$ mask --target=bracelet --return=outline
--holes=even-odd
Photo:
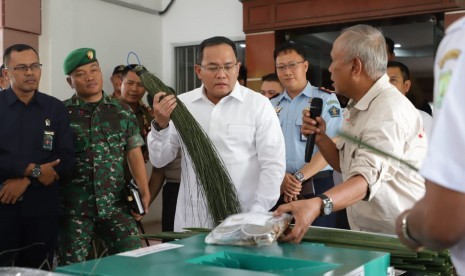
[[[401,224],[401,228],[403,236],[408,240],[417,244],[421,246],[421,245],[420,241],[417,240],[410,235],[408,228],[408,220],[407,222],[408,217],[408,213],[407,213],[402,217]]]

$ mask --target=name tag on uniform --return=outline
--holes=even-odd
[[[45,150],[52,151],[53,149],[54,132],[52,131],[44,131],[43,145],[43,149]]]

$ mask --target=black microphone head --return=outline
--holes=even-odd
[[[310,116],[311,118],[315,118],[321,116],[323,105],[323,101],[321,98],[317,97],[313,97],[310,102]]]

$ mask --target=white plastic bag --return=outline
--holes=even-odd
[[[247,246],[260,246],[269,245],[276,241],[279,237],[289,225],[293,217],[289,214],[283,214],[278,217],[274,217],[271,212],[266,213],[244,213],[232,215],[228,217],[219,225],[209,233],[205,239],[206,244],[236,245]]]

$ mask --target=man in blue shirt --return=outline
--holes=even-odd
[[[299,133],[302,125],[302,111],[309,108],[309,102],[314,97],[322,98],[323,104],[321,116],[327,123],[327,132],[330,137],[334,137],[342,126],[342,120],[341,107],[335,94],[329,93],[311,85],[306,76],[309,67],[309,63],[305,56],[305,48],[297,44],[286,42],[275,49],[274,56],[277,74],[281,83],[285,89],[283,93],[271,100],[279,118],[285,139],[286,151],[286,173],[281,186],[281,196],[277,206],[285,202],[290,202],[302,198],[309,198],[323,193],[334,186],[332,168],[326,164],[320,165],[318,174],[312,175],[305,175],[302,169],[306,164],[305,157],[306,138]],[[336,214],[317,219],[313,225],[329,227],[336,227]],[[315,146],[313,154],[319,150]]]
[[[0,266],[17,266],[39,268],[51,270],[57,238],[58,222],[61,211],[58,188],[59,179],[74,166],[73,140],[67,112],[63,103],[57,99],[37,91],[41,74],[41,66],[37,52],[30,45],[16,44],[6,49],[3,57],[5,66],[3,72],[10,81],[10,87],[0,93],[0,228]]]

